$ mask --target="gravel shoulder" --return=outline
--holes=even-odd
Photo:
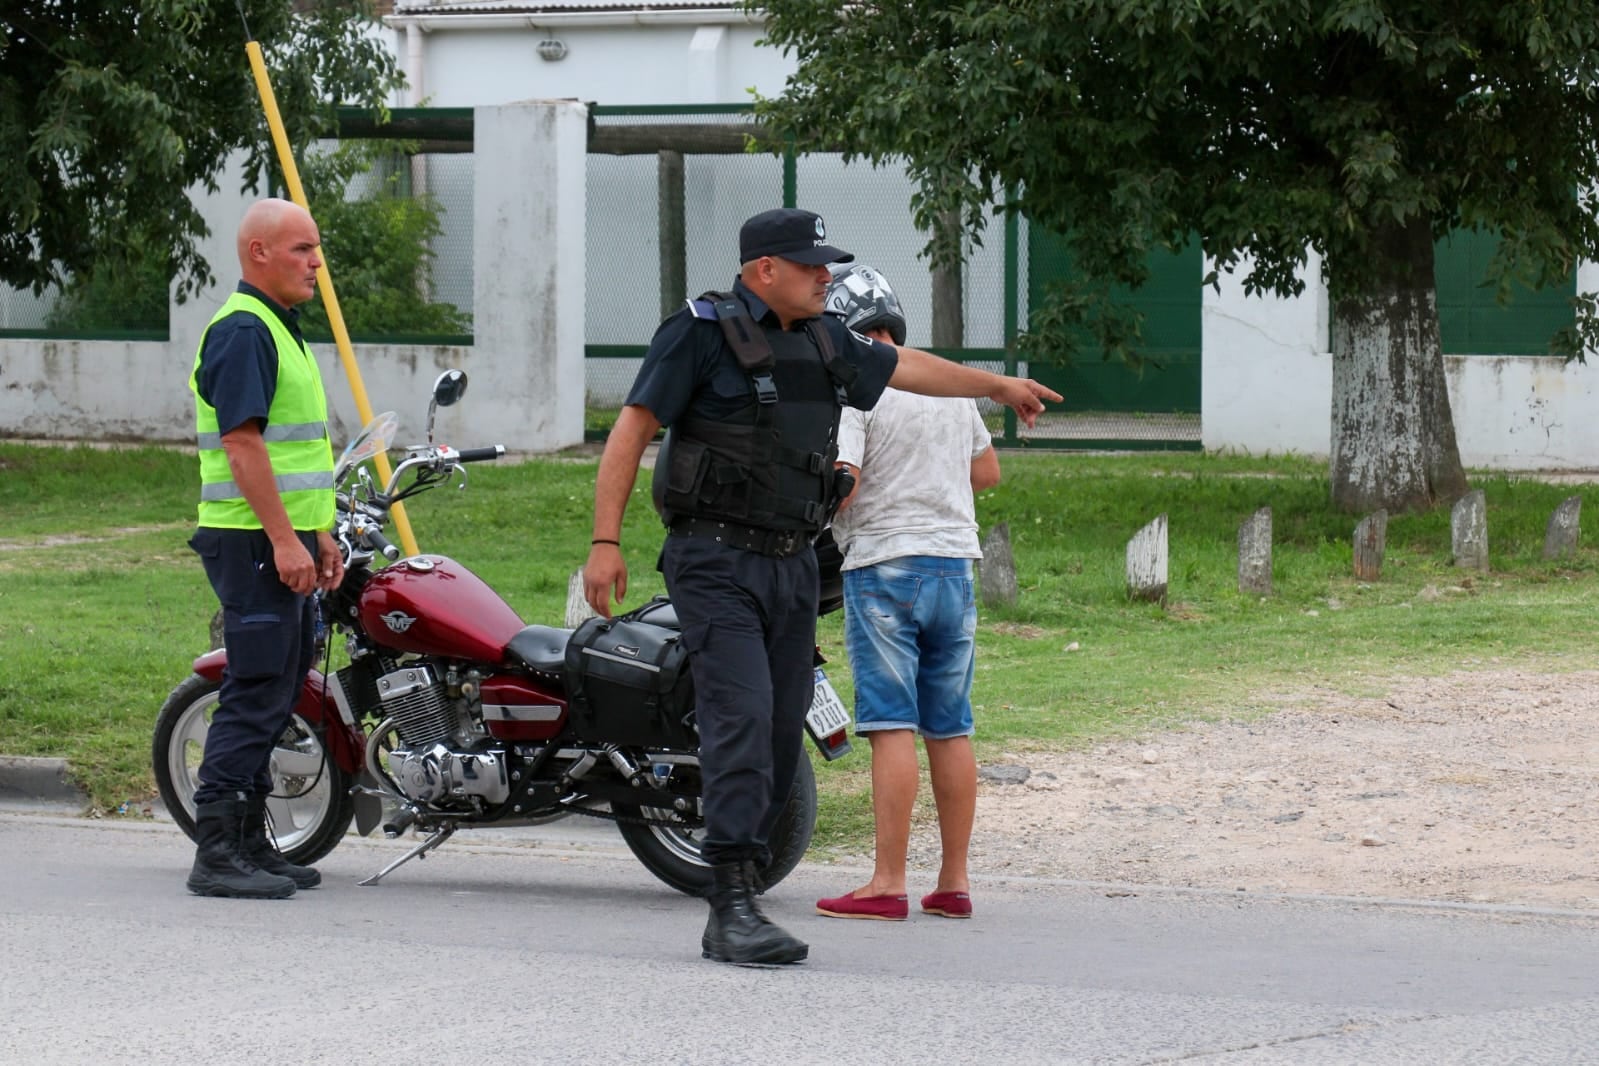
[[[973,874],[1040,876],[1145,885],[1599,909],[1599,672],[1540,674],[1510,670],[1394,682],[1383,697],[1359,698],[1322,690],[1283,694],[1268,700],[1281,710],[1254,719],[1196,722],[1181,729],[1062,754],[1027,753],[996,760],[1029,770],[1022,784],[981,783],[971,857]],[[936,871],[939,845],[929,803],[912,840],[911,867]]]

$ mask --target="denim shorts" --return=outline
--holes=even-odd
[[[918,556],[903,558],[844,572],[846,646],[854,682],[857,733],[894,729],[913,729],[928,739],[946,739],[973,734],[970,692],[974,673],[976,617],[971,560]]]

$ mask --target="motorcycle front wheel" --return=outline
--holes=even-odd
[[[671,887],[691,896],[705,896],[710,889],[712,874],[700,851],[703,830],[659,825],[643,825],[619,821],[618,828],[629,849],[652,874]],[[767,842],[772,860],[760,869],[762,891],[779,883],[796,867],[811,843],[817,812],[817,797],[814,773],[807,754],[802,753],[792,789]],[[614,812],[625,817],[667,817],[672,812],[617,805]]]
[[[284,858],[303,866],[323,857],[337,845],[355,815],[350,776],[329,758],[321,736],[298,712],[293,714],[276,742],[271,759],[273,790],[266,801],[271,831]],[[198,772],[212,716],[218,706],[219,684],[193,674],[172,691],[158,715],[152,746],[153,769],[162,801],[175,822],[192,840],[195,836],[195,796]]]

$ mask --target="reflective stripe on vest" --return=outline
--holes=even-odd
[[[333,459],[327,432],[327,406],[319,372],[311,355],[270,307],[256,297],[236,291],[217,312],[205,332],[225,317],[240,312],[254,315],[266,324],[273,338],[278,359],[276,386],[262,437],[286,513],[296,530],[330,529],[334,518]],[[215,409],[198,394],[198,376],[206,339],[203,334],[189,382],[195,395],[197,435],[201,468],[199,524],[206,527],[260,529],[262,524],[234,482],[222,441]]]
[[[280,494],[306,490],[332,490],[334,486],[333,472],[329,471],[324,473],[293,474],[275,476],[274,481]],[[217,501],[243,499],[243,494],[233,480],[221,482],[207,483],[201,486],[201,501]]]
[[[294,441],[312,441],[321,440],[326,434],[326,422],[307,422],[294,424],[278,425],[269,424],[261,433],[264,443]],[[220,433],[204,432],[198,434],[198,446],[202,449],[218,449],[222,447],[222,437]]]

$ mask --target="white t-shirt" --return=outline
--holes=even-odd
[[[861,468],[861,487],[850,504],[833,521],[834,536],[844,553],[843,570],[856,569],[900,557],[918,555],[950,558],[982,558],[971,485],[971,462],[992,446],[992,439],[972,399],[929,397],[889,388],[871,411],[845,408],[839,428],[839,459]]]

